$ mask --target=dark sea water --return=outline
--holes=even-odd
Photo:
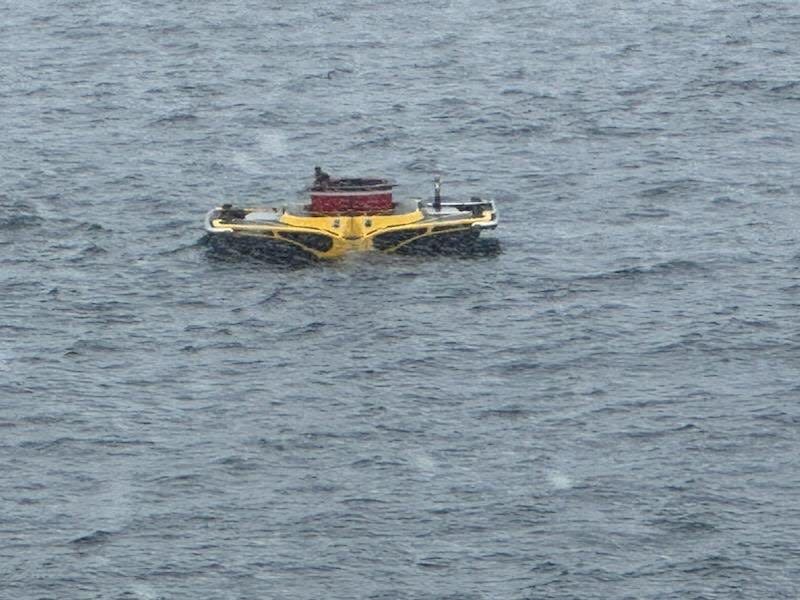
[[[686,0],[318,2],[27,0],[3,3],[0,46],[0,599],[691,599],[800,598],[800,245],[798,239],[800,136],[800,3],[792,1]],[[497,256],[423,258],[357,254],[331,264],[294,265],[214,255],[201,243],[203,214],[215,204],[295,199],[316,165],[338,174],[391,176],[402,183],[397,195],[428,195],[439,172],[449,195],[495,197],[500,210]]]

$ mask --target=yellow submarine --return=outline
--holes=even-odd
[[[334,259],[354,251],[379,251],[389,253],[449,253],[473,247],[482,231],[495,228],[497,224],[497,213],[494,201],[473,197],[466,201],[442,201],[440,178],[434,180],[434,199],[428,202],[418,199],[396,201],[393,195],[394,182],[381,178],[333,178],[316,166],[314,182],[310,189],[310,202],[280,203],[247,208],[224,204],[209,211],[204,220],[210,246],[281,254],[297,252],[316,259]]]

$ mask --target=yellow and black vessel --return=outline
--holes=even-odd
[[[204,222],[211,246],[249,250],[280,255],[298,252],[317,259],[334,259],[352,251],[367,251],[374,250],[391,253],[452,253],[473,248],[482,230],[496,228],[497,212],[493,201],[474,197],[467,201],[442,201],[438,177],[435,181],[433,200],[428,202],[418,199],[395,201],[392,191],[394,185],[390,180],[373,178],[332,178],[317,168],[314,183],[310,190],[310,202],[282,203],[245,208],[224,204],[209,211]]]

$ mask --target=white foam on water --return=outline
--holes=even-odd
[[[411,457],[412,464],[422,473],[428,475],[433,475],[436,471],[436,462],[429,454],[418,454]]]
[[[131,590],[135,597],[142,600],[155,600],[159,598],[159,594],[150,586],[146,584],[135,584]]]
[[[567,475],[558,471],[553,471],[547,474],[547,480],[551,487],[556,490],[563,490],[573,487],[573,480]]]
[[[288,146],[287,143],[287,136],[285,132],[278,130],[270,130],[268,131],[262,131],[257,134],[257,141],[260,151],[267,156],[281,156],[286,154]]]
[[[262,175],[265,171],[269,160],[285,156],[288,150],[287,134],[282,131],[273,129],[258,132],[254,138],[255,143],[250,151],[237,151],[232,154],[231,162],[244,172],[252,174]]]
[[[5,350],[0,349],[0,372],[10,370],[10,363],[14,357],[12,352]]]

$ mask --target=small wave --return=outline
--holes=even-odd
[[[52,440],[40,441],[25,441],[20,443],[20,447],[28,449],[39,450],[45,450],[56,449],[73,444],[80,443],[80,440],[69,437],[61,437]],[[24,419],[27,421],[30,419]]]
[[[638,220],[641,219],[661,219],[674,215],[671,211],[665,209],[655,208],[643,208],[638,210],[625,213],[624,216],[630,219]]]
[[[154,442],[148,440],[136,439],[106,438],[102,438],[100,439],[89,440],[89,443],[96,446],[100,446],[110,448],[119,448],[143,446],[144,447],[150,447],[155,446]]]
[[[81,250],[78,255],[71,258],[68,262],[76,263],[81,262],[89,258],[107,254],[109,252],[104,248],[96,244],[92,243]]]
[[[733,317],[720,329],[728,333],[748,333],[754,329],[758,329],[778,331],[782,329],[783,325],[776,320],[762,319],[748,319]]]
[[[150,481],[161,487],[166,486],[192,486],[201,484],[204,480],[204,479],[200,474],[188,473],[186,474],[173,475],[169,476],[167,475],[156,477]]]
[[[24,229],[30,227],[37,227],[43,223],[44,219],[39,216],[35,207],[25,202],[16,202],[4,194],[0,194],[0,221],[0,228],[6,230]]]
[[[166,257],[173,256],[178,256],[182,254],[190,253],[198,248],[203,247],[203,244],[199,241],[194,241],[196,242],[181,244],[174,247],[155,252],[154,256]]]
[[[315,333],[319,332],[326,328],[329,324],[325,322],[319,321],[314,321],[305,325],[298,327],[293,328],[286,332],[289,335],[303,335]]]
[[[694,515],[685,515],[680,517],[670,518],[659,518],[649,521],[647,524],[672,533],[685,534],[695,534],[712,533],[716,531],[717,527],[708,521],[700,518]]]
[[[92,546],[107,543],[112,537],[114,533],[103,530],[97,530],[89,534],[72,540],[71,539],[71,544],[82,546]]]
[[[338,67],[331,70],[327,71],[325,78],[329,79],[333,79],[345,75],[353,75],[353,69],[342,67]]]
[[[519,126],[507,125],[497,125],[487,128],[490,133],[507,139],[513,139],[517,138],[528,139],[533,139],[538,134],[544,132],[548,127],[544,125],[523,125]]]
[[[622,96],[633,96],[649,92],[652,90],[657,89],[657,86],[650,84],[645,84],[641,85],[632,85],[632,86],[622,90],[618,93]]]
[[[388,504],[389,502],[380,499],[368,497],[357,497],[353,498],[348,498],[341,501],[343,504],[347,505],[356,504],[361,505],[384,504]]]
[[[370,149],[375,149],[383,147],[388,147],[392,145],[396,142],[396,136],[388,134],[384,134],[370,139],[354,142],[348,146],[348,150],[363,150],[367,151]]]
[[[450,561],[442,557],[428,557],[418,561],[417,566],[424,569],[437,570],[441,570],[446,569],[450,567]]]
[[[108,343],[97,340],[93,340],[83,339],[84,340],[79,340],[73,344],[65,351],[64,356],[81,356],[87,353],[94,353],[98,352],[107,353],[113,353],[119,351],[120,347],[112,345]]]
[[[741,204],[740,202],[734,199],[729,196],[720,196],[715,198],[711,201],[713,205],[720,207],[735,206]]]
[[[272,304],[283,303],[286,301],[281,290],[282,289],[277,289],[270,294],[269,294],[264,298],[256,303],[259,306],[263,306]]]
[[[540,370],[544,368],[541,363],[533,361],[518,360],[507,364],[496,367],[503,373],[509,375],[519,375],[523,373]]]
[[[20,230],[28,228],[39,227],[44,223],[44,219],[35,214],[23,213],[16,214],[7,214],[0,218],[0,229],[8,231]]]
[[[527,419],[531,417],[533,413],[530,410],[521,408],[509,407],[510,408],[490,409],[481,412],[481,417],[494,417],[513,420],[522,419]]]
[[[416,159],[404,164],[403,166],[406,171],[417,172],[428,174],[429,173],[434,173],[442,170],[438,162],[434,159]]]
[[[80,223],[80,227],[91,233],[104,232],[109,232],[110,230],[100,224],[90,222]]]
[[[271,451],[282,452],[288,451],[289,447],[281,441],[266,439],[268,438],[259,438],[256,443],[260,447]]]
[[[718,575],[724,571],[735,571],[749,574],[756,573],[755,569],[725,556],[711,556],[704,559],[691,563],[685,563],[680,571],[687,574],[697,574],[705,576],[711,576]]]
[[[191,113],[178,113],[160,118],[153,122],[154,125],[175,125],[192,123],[198,120],[197,116]]]
[[[769,413],[756,415],[754,418],[756,419],[793,427],[800,425],[800,415],[795,415],[782,411],[775,411]],[[800,391],[800,388],[793,391]]]
[[[644,135],[649,135],[662,132],[663,130],[659,128],[617,127],[619,126],[595,126],[587,129],[586,133],[591,136],[601,137],[630,138],[640,137]]]
[[[736,35],[728,34],[726,36],[724,44],[731,47],[751,45],[752,42],[750,38],[742,35]]]
[[[689,423],[678,427],[663,429],[653,429],[647,430],[639,429],[622,433],[622,436],[632,438],[657,438],[671,435],[672,434],[686,432],[701,432],[704,430],[693,424]]]
[[[645,267],[635,267],[628,269],[622,269],[614,273],[624,274],[655,273],[660,274],[672,272],[683,272],[701,270],[705,269],[699,263],[689,260],[675,259],[677,260],[668,261]]]
[[[693,180],[679,180],[677,181],[665,182],[643,190],[639,193],[642,198],[661,198],[667,196],[679,194],[683,194],[696,189],[703,184],[702,182]]]
[[[258,113],[257,118],[263,125],[273,126],[278,125],[285,126],[290,124],[290,121],[287,119],[286,115],[275,111],[266,110]]]
[[[628,267],[607,272],[584,276],[576,278],[575,281],[585,282],[596,281],[610,281],[622,279],[632,279],[643,276],[650,275],[655,275],[680,274],[698,271],[704,271],[705,267],[695,261],[680,259],[676,259],[647,266],[640,266]]]
[[[789,96],[785,95],[790,92],[796,92],[800,86],[800,81],[791,81],[786,83],[770,88],[769,92],[782,95],[786,98],[797,98],[796,95]]]
[[[218,460],[218,463],[230,470],[235,472],[250,471],[255,471],[259,469],[259,462],[248,457],[236,456],[230,456]]]
[[[771,83],[765,80],[757,79],[748,79],[744,80],[723,80],[709,81],[701,85],[712,94],[719,97],[740,94],[744,92],[760,92],[780,94],[786,92],[773,92],[773,87]],[[790,89],[785,91],[792,91]]]

